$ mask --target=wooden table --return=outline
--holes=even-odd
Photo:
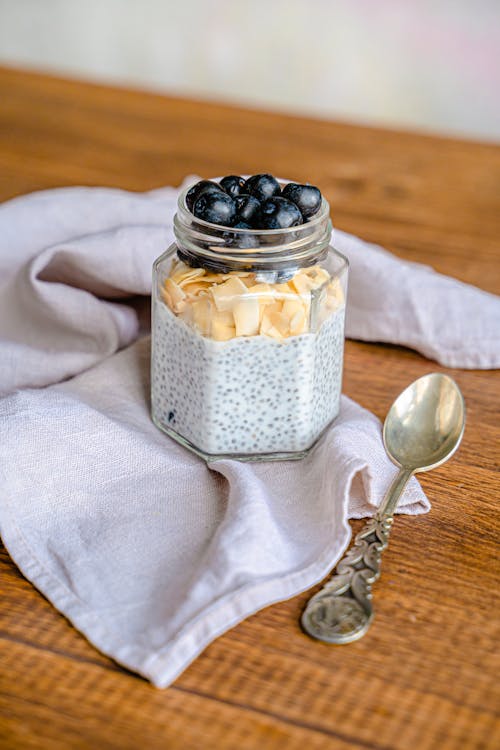
[[[299,631],[298,618],[308,595],[267,608],[214,642],[170,688],[161,692],[100,654],[22,577],[3,548],[1,557],[0,670],[0,748],[187,749],[347,748],[432,750],[500,747],[500,733],[495,712],[500,704],[495,655],[498,621],[498,500],[499,378],[494,372],[452,371],[468,402],[468,422],[464,442],[455,460],[421,479],[434,508],[427,517],[398,517],[375,594],[377,618],[367,637],[354,644],[337,648],[314,642]],[[204,175],[266,171],[318,184],[331,202],[336,226],[382,244],[397,254],[499,293],[500,152],[492,146],[259,112],[53,79],[0,69],[0,199],[29,191],[71,184],[103,185],[138,190],[179,183],[188,172]],[[448,371],[403,348],[347,342],[344,391],[382,418],[396,394],[410,381],[431,370]]]

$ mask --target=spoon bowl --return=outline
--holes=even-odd
[[[465,406],[463,397],[454,380],[445,374],[431,373],[416,380],[401,393],[392,406],[385,420],[383,431],[384,445],[389,456],[396,465],[417,472],[430,470],[444,463],[457,449],[462,437],[465,423]]]

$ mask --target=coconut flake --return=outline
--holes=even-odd
[[[217,341],[225,341],[235,337],[236,334],[234,326],[229,326],[225,325],[216,319],[212,320],[211,334],[212,338]]]
[[[186,298],[186,296],[184,292],[171,278],[167,278],[164,283],[165,289],[171,300],[172,304],[172,308],[174,312],[179,312],[183,309],[183,304]]]
[[[246,336],[257,335],[259,331],[260,313],[259,298],[246,297],[242,299],[233,306],[233,311],[236,333],[237,336]]]
[[[212,295],[218,311],[224,311],[231,310],[236,302],[242,295],[246,293],[247,289],[241,280],[238,277],[234,276],[222,284],[215,286],[210,289]]]

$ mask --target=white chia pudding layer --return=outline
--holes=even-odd
[[[206,454],[260,454],[304,451],[311,446],[325,428],[338,415],[341,389],[344,336],[344,306],[334,311],[322,324],[318,332],[299,335],[280,341],[262,335],[233,338],[227,341],[216,341],[202,336],[174,314],[160,299],[154,301],[153,320],[152,407],[155,422],[178,434]]]

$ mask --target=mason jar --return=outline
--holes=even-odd
[[[174,222],[175,242],[154,262],[152,301],[152,363],[151,396],[153,422],[165,433],[207,460],[227,457],[245,460],[299,459],[304,457],[338,414],[342,380],[345,308],[348,262],[330,243],[332,230],[328,203],[324,198],[318,212],[304,224],[286,229],[254,230],[223,227],[196,218],[186,207],[186,189],[180,196]]]

